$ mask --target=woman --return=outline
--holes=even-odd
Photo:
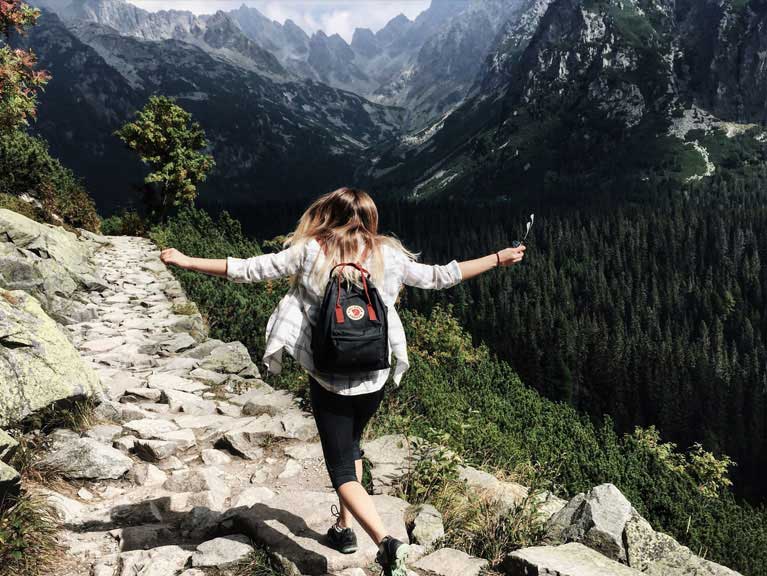
[[[337,522],[328,530],[328,544],[345,554],[357,551],[356,537],[351,527],[353,516],[379,547],[377,561],[389,576],[404,576],[408,546],[387,534],[373,501],[361,484],[362,470],[360,439],[366,425],[379,406],[390,369],[350,375],[323,373],[315,369],[311,352],[311,327],[315,322],[331,269],[340,262],[357,262],[367,269],[387,308],[389,352],[396,360],[393,377],[396,386],[409,366],[404,331],[394,304],[403,285],[427,289],[444,289],[497,267],[515,264],[523,259],[525,247],[510,248],[473,260],[432,266],[417,263],[415,254],[409,251],[395,238],[378,234],[378,210],[367,192],[352,188],[342,188],[319,197],[302,216],[295,231],[287,238],[284,251],[249,258],[203,259],[189,257],[172,248],[161,251],[163,262],[187,269],[224,277],[236,282],[254,282],[286,276],[292,277],[293,285],[268,322],[264,360],[269,372],[280,372],[282,351],[287,350],[309,374],[311,402],[329,475],[339,498],[340,511],[332,510]],[[353,282],[358,281],[358,272],[346,266],[341,272]]]

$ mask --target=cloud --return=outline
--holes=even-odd
[[[287,19],[291,19],[309,34],[322,30],[329,35],[337,33],[350,43],[355,27],[366,27],[376,31],[385,26],[387,22],[401,13],[413,20],[430,5],[430,0],[257,0],[128,0],[133,4],[150,11],[175,9],[192,11],[196,14],[206,14],[221,10],[227,11],[238,8],[243,3],[256,8],[269,18],[282,23]]]

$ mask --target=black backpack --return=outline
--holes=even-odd
[[[387,310],[367,271],[357,263],[342,263],[332,268],[316,322],[312,332],[312,344],[314,364],[318,371],[334,374],[353,374],[389,368]],[[361,286],[343,281],[342,274],[344,266],[355,267],[361,273]],[[335,279],[333,274],[340,268]]]

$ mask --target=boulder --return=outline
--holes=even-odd
[[[120,451],[91,438],[79,438],[54,445],[53,452],[42,459],[43,465],[70,478],[103,479],[115,479],[120,477],[133,466],[133,460]]]
[[[103,389],[96,373],[83,360],[54,320],[44,313],[36,299],[21,291],[5,292],[0,289],[0,427],[17,422],[31,413],[58,401],[65,399],[99,394]]]
[[[242,414],[252,416],[258,416],[264,414],[275,416],[295,406],[292,395],[284,391],[276,391],[252,396],[242,407]]]
[[[20,491],[20,475],[16,470],[4,462],[0,460],[0,502],[5,495],[18,495]]]
[[[407,473],[412,461],[412,445],[413,439],[399,435],[385,435],[363,444],[364,456],[371,464],[371,470],[373,489],[375,493],[390,494],[393,490],[393,486],[397,480]]]
[[[246,559],[254,550],[249,537],[242,535],[232,535],[213,539],[199,545],[196,552],[192,555],[191,562],[192,566],[197,567],[224,567],[239,563],[241,561]]]
[[[654,531],[648,522],[635,512],[626,524],[624,531],[624,536],[629,566],[648,576],[739,576],[738,573],[724,566],[696,556],[690,549],[680,544],[666,534]]]
[[[200,364],[200,368],[208,370],[230,374],[238,374],[254,366],[246,347],[240,342],[231,342],[229,343],[220,345],[210,351]]]
[[[0,287],[12,290],[22,290],[38,299],[47,314],[58,321],[65,324],[83,321],[93,317],[94,310],[88,308],[76,293],[79,287],[88,285],[93,279],[93,266],[90,260],[96,244],[85,237],[79,237],[63,228],[39,223],[9,210],[0,209],[0,229],[5,233],[0,242]]]
[[[407,521],[410,537],[410,541],[415,544],[419,544],[427,548],[431,548],[435,542],[444,536],[445,532],[441,513],[433,506],[429,504],[412,505],[406,514]]]
[[[559,512],[550,519],[547,528],[549,538],[557,542],[580,542],[614,560],[626,563],[627,557],[623,539],[624,528],[632,513],[632,506],[621,492],[612,484],[603,484],[594,488],[586,495],[578,494]]]
[[[0,429],[0,461],[9,462],[15,451],[18,446],[18,442],[6,432]]]
[[[473,557],[461,551],[450,548],[442,548],[416,561],[414,565],[418,569],[441,576],[478,576],[489,564],[488,560]]]
[[[594,550],[576,542],[555,546],[539,546],[522,549],[511,553],[504,561],[502,566],[505,573],[511,576],[528,576],[532,574],[566,576],[641,576],[641,572],[610,559]]]

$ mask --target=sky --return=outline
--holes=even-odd
[[[310,35],[319,29],[330,35],[337,33],[350,43],[355,27],[366,27],[376,31],[383,27],[389,20],[402,13],[412,20],[428,7],[432,0],[252,0],[128,0],[133,4],[149,11],[173,9],[190,11],[196,14],[209,14],[219,10],[226,11],[237,8],[244,3],[257,9],[266,16],[281,23],[290,18]]]

